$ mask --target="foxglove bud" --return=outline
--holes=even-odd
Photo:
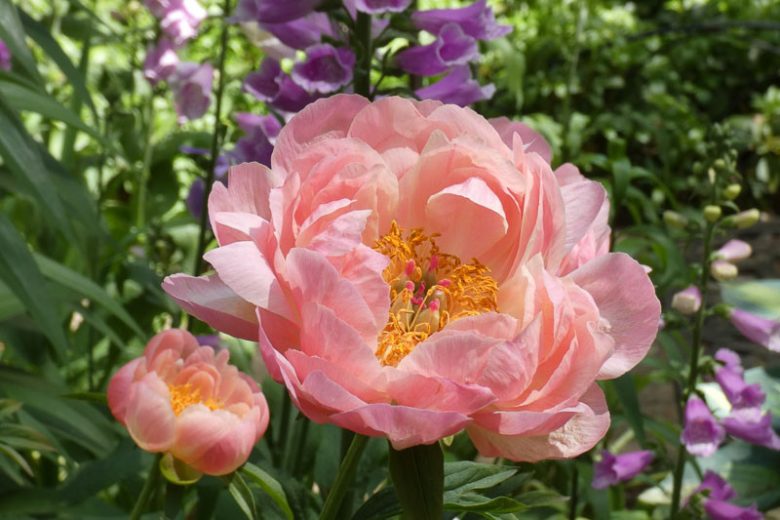
[[[727,281],[736,278],[738,274],[738,269],[735,265],[725,260],[715,260],[710,267],[710,273],[717,281]]]
[[[673,308],[682,314],[687,315],[695,314],[700,309],[702,301],[701,293],[698,287],[694,286],[689,287],[676,293],[673,297],[671,305]]]

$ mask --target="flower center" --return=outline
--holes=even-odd
[[[211,398],[203,400],[198,389],[193,387],[189,384],[183,385],[169,385],[170,400],[173,411],[178,416],[188,407],[195,404],[201,403],[208,407],[211,411],[222,408],[222,403]]]
[[[378,338],[378,347],[375,354],[383,365],[395,366],[422,341],[457,319],[497,310],[497,282],[489,275],[489,269],[474,259],[469,263],[463,263],[458,257],[441,252],[435,242],[436,235],[425,235],[421,229],[413,229],[406,233],[394,221],[389,232],[376,242],[374,249],[391,259],[382,276],[390,287],[391,304],[388,322]]]

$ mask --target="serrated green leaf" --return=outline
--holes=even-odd
[[[502,497],[490,498],[473,493],[457,494],[454,500],[447,493],[445,496],[444,509],[448,511],[498,513],[508,513],[526,510],[527,506],[520,502],[512,498],[503,496]]]
[[[260,468],[250,463],[246,463],[241,470],[241,473],[249,479],[249,481],[259,486],[265,493],[269,495],[274,502],[282,511],[287,519],[292,520],[293,514],[284,491],[280,483],[269,474]]]
[[[517,473],[517,469],[468,461],[457,461],[444,464],[444,491],[457,491],[462,493],[467,491],[490,488],[504,481]]]

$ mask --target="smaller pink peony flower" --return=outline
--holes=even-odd
[[[134,441],[144,450],[157,453],[168,453],[201,473],[212,475],[223,475],[233,471],[246,461],[253,447],[266,430],[270,417],[265,398],[254,381],[228,363],[229,353],[226,349],[216,353],[211,347],[199,346],[195,337],[183,330],[171,329],[155,335],[145,348],[144,355],[127,363],[113,377],[108,388],[108,403],[112,413],[127,429]]]

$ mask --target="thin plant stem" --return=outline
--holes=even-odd
[[[338,518],[339,513],[343,499],[349,487],[354,479],[360,457],[366,446],[369,438],[363,435],[355,434],[348,450],[341,464],[333,486],[328,495],[324,505],[320,516],[320,520],[332,520]]]
[[[154,105],[155,93],[154,89],[146,101],[144,118],[146,126],[145,130],[144,147],[144,151],[141,169],[139,174],[135,225],[137,233],[142,233],[146,223],[146,203],[148,183],[150,175],[151,162],[153,153],[152,137],[154,129]]]
[[[710,259],[712,251],[712,240],[715,229],[714,224],[708,222],[704,235],[702,267],[699,280],[697,285],[701,293],[702,302],[696,315],[692,335],[692,342],[687,383],[683,395],[683,410],[690,397],[694,393],[698,376],[702,334],[706,310],[706,294],[709,278]],[[671,508],[670,514],[672,519],[676,517],[680,507],[682,482],[687,453],[685,445],[681,443],[679,447],[676,465],[674,472]]]
[[[129,516],[130,520],[137,520],[141,517],[152,494],[156,487],[159,480],[160,474],[159,464],[162,456],[161,454],[157,454],[154,458],[153,462],[146,479],[145,483]]]
[[[226,20],[227,16],[231,9],[231,0],[224,0],[223,7],[223,26],[220,41],[220,52],[218,60],[218,81],[215,96],[216,97],[214,130],[210,150],[210,156],[204,181],[204,192],[202,200],[198,239],[193,273],[196,277],[201,273],[203,266],[203,256],[207,243],[206,237],[208,229],[207,225],[208,219],[207,205],[211,186],[214,181],[214,171],[220,144],[222,105],[225,83],[225,66],[227,51],[227,45],[230,25]],[[191,321],[189,325],[195,323]]]
[[[371,35],[371,16],[358,10],[355,31],[355,36],[359,50],[359,58],[356,62],[354,73],[354,93],[367,97],[371,96],[370,85],[370,77],[372,57],[373,53]]]

